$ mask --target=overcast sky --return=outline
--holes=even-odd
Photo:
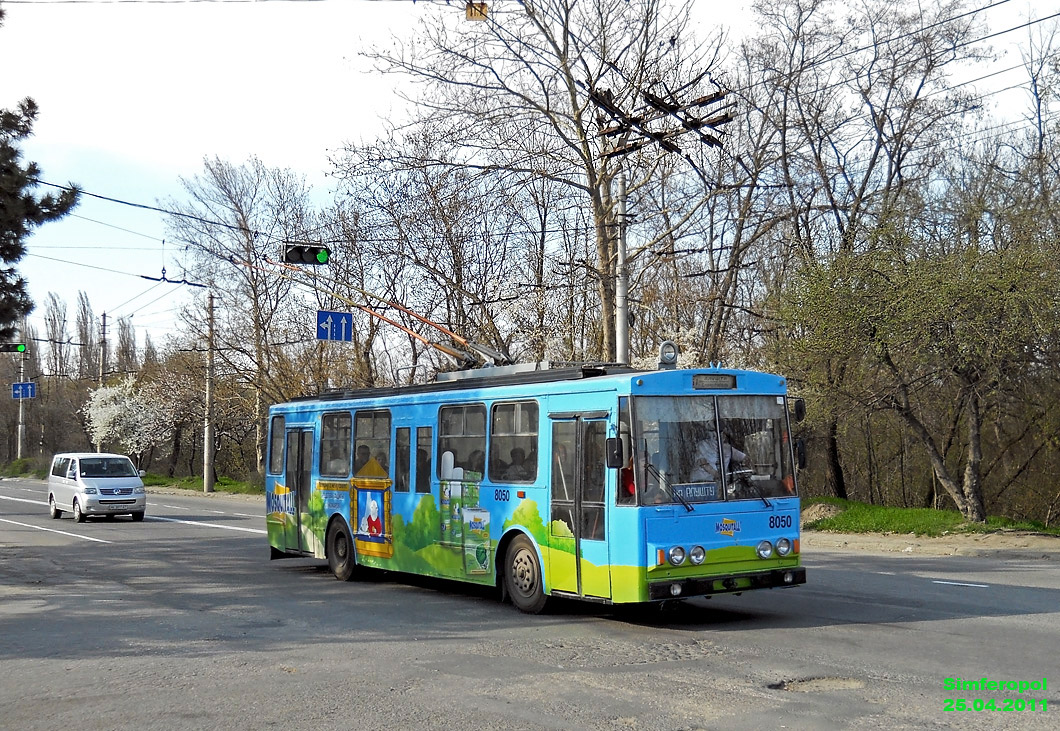
[[[390,79],[370,70],[356,52],[365,44],[409,33],[418,21],[442,11],[447,23],[466,23],[462,6],[405,1],[327,0],[320,2],[138,2],[103,0],[0,1],[7,14],[0,36],[0,107],[9,108],[31,95],[41,108],[33,136],[23,146],[26,159],[39,163],[45,181],[61,184],[74,182],[90,193],[152,206],[181,194],[178,178],[199,174],[204,157],[218,156],[237,165],[255,154],[269,167],[292,168],[321,190],[327,188],[328,153],[349,140],[372,139],[396,104]],[[87,197],[69,218],[41,227],[27,242],[29,254],[19,265],[39,306],[30,319],[42,337],[44,301],[54,291],[68,303],[72,331],[78,289],[87,291],[97,316],[131,317],[139,336],[148,331],[158,345],[176,327],[174,315],[188,289],[141,279],[140,275],[182,278],[179,253],[165,238],[162,215]],[[744,29],[750,0],[693,0],[700,21]],[[1040,17],[1060,11],[1060,0],[1009,3],[986,16],[993,31],[1017,25],[1031,8]],[[997,70],[1020,62],[1011,51],[996,62]],[[992,82],[998,88],[1019,80],[1002,74]],[[1007,40],[1025,42],[1026,30]]]

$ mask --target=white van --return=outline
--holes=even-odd
[[[146,507],[146,492],[142,481],[143,471],[138,471],[127,456],[103,453],[61,453],[54,456],[48,481],[49,511],[52,518],[59,519],[64,511],[72,511],[75,522],[83,522],[88,515],[111,515],[129,514],[135,522],[143,520]]]

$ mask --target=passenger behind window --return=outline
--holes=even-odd
[[[416,459],[416,491],[419,493],[425,493],[430,492],[430,477],[431,461],[430,456],[427,450],[422,448],[418,448]]]
[[[525,481],[531,479],[532,476],[530,467],[526,463],[526,451],[519,447],[515,447],[510,451],[511,463],[504,473],[504,479],[516,481]]]
[[[469,477],[468,472],[476,473],[477,476],[470,476],[471,479],[481,479],[484,473],[485,465],[485,453],[481,450],[476,449],[470,454],[465,466],[465,477]]]
[[[370,459],[370,449],[367,444],[362,444],[357,447],[356,456],[354,463],[354,473],[357,474],[367,464]]]

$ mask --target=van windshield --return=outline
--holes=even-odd
[[[139,475],[129,458],[121,458],[81,458],[79,464],[79,470],[82,477],[102,478],[109,477],[133,477]]]

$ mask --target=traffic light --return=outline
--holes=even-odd
[[[13,352],[22,353],[26,351],[26,345],[23,343],[0,343],[0,352]]]
[[[284,261],[287,263],[298,264],[321,265],[328,264],[330,259],[330,251],[327,247],[319,246],[297,245],[296,246],[288,245],[285,250]]]

